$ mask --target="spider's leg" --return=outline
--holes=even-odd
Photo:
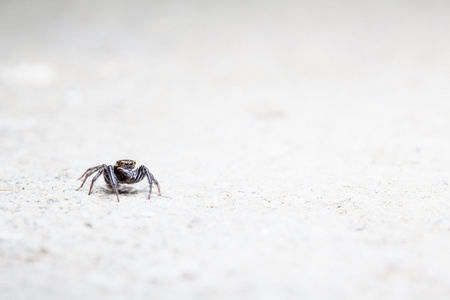
[[[103,173],[104,169],[99,170],[98,172],[92,180],[91,183],[90,189],[88,195],[90,195],[95,181],[97,180],[99,176]]]
[[[105,165],[103,169],[105,171],[106,177],[105,179],[107,179],[106,181],[113,189],[116,195],[117,199],[118,203],[119,202],[118,189],[118,180],[114,172],[114,170],[112,166],[111,165],[107,166]]]
[[[152,176],[153,181],[156,186],[158,190],[158,196],[161,196],[160,186],[159,183],[153,175],[153,174],[150,173],[151,178]]]
[[[77,190],[80,190],[83,186],[89,176],[90,176],[94,173],[99,170],[104,166],[103,165],[95,167],[94,167],[87,170],[79,179],[81,179],[84,175],[85,177],[81,185]]]
[[[158,190],[158,195],[161,196],[160,187],[158,182],[145,166],[140,166],[138,170],[137,176],[135,181],[138,182],[144,178],[142,177],[146,176],[148,178],[149,184],[149,195],[148,199],[150,199],[152,190],[152,185],[153,183],[157,186]]]
[[[93,172],[94,174],[94,172],[99,170],[105,166],[107,165],[103,164],[101,165],[100,165],[87,169],[83,174],[78,180],[80,180],[88,173],[90,174],[86,176],[89,177]]]

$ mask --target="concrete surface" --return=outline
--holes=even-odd
[[[0,299],[447,299],[450,292],[450,138],[450,31],[450,5],[445,1],[44,1],[0,1]],[[79,191],[77,178],[89,167],[124,158],[130,158],[148,167],[161,184],[162,194],[147,200],[148,185],[141,181],[129,194],[121,194],[119,204],[100,178],[88,197],[89,184]]]

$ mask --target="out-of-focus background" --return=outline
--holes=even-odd
[[[450,292],[450,238],[450,117],[450,3],[446,1],[136,1],[1,1],[0,6],[0,288],[1,299],[79,299],[83,298],[140,299],[447,299]],[[162,194],[147,200],[148,185],[139,182],[118,204],[101,177],[88,197],[89,182],[79,192],[77,178],[89,167],[129,157],[148,167],[161,184]]]

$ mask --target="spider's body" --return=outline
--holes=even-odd
[[[118,186],[121,184],[133,184],[139,182],[146,177],[148,178],[150,188],[149,191],[149,199],[150,199],[152,188],[153,183],[157,186],[158,190],[158,195],[161,195],[159,183],[144,165],[143,165],[136,169],[135,168],[136,163],[132,160],[118,160],[114,166],[104,164],[93,167],[88,169],[80,178],[81,180],[84,176],[84,179],[81,185],[77,190],[81,189],[89,176],[96,172],[97,173],[92,180],[89,192],[89,196],[91,194],[92,188],[95,182],[102,173],[103,173],[105,182],[113,189],[117,197],[118,202],[119,201],[118,192]]]

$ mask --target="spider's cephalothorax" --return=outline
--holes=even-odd
[[[113,189],[117,197],[117,201],[119,201],[118,190],[118,186],[123,183],[126,184],[133,184],[141,181],[144,177],[148,178],[150,189],[148,199],[150,199],[152,190],[152,184],[154,183],[158,189],[158,195],[161,196],[160,187],[158,182],[145,166],[143,165],[136,169],[135,168],[136,163],[132,160],[118,160],[114,166],[104,164],[89,168],[79,179],[81,180],[84,176],[84,179],[81,185],[77,190],[81,189],[89,176],[96,172],[97,173],[92,180],[89,192],[90,196],[95,180],[103,173],[105,182]]]

